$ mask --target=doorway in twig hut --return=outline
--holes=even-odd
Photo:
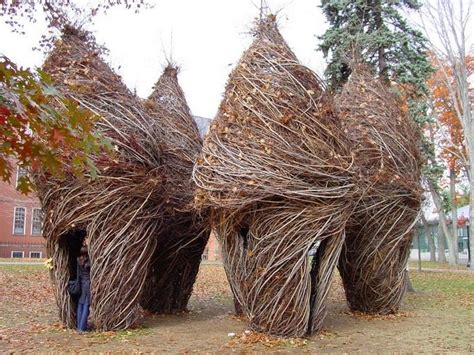
[[[67,277],[63,281],[65,287],[62,289],[63,295],[59,298],[63,300],[60,304],[62,304],[64,314],[63,321],[71,328],[75,328],[77,323],[76,318],[76,312],[78,304],[78,297],[70,297],[67,285],[69,280],[77,279],[77,258],[79,257],[81,248],[87,235],[86,229],[76,228],[71,230],[70,230],[62,236],[59,242],[59,249],[63,251],[58,254],[63,255],[63,266],[61,267],[62,271],[58,271]]]
[[[87,234],[84,229],[74,229],[67,232],[61,239],[60,247],[67,252],[68,258],[68,267],[71,280],[72,279],[77,277],[77,263],[76,261],[79,256],[81,247],[82,247]]]

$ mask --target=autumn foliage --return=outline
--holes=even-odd
[[[434,112],[440,125],[441,135],[442,137],[440,142],[441,148],[441,158],[447,163],[448,167],[458,172],[465,166],[466,158],[466,152],[465,139],[462,124],[459,117],[462,113],[462,106],[451,88],[456,85],[453,68],[441,59],[432,54],[431,57],[432,64],[436,71],[432,75],[427,82],[430,89]],[[466,66],[471,74],[474,70],[474,58],[468,55],[465,59]]]
[[[93,130],[97,117],[73,100],[62,95],[55,89],[48,75],[40,71],[34,72],[20,68],[3,55],[0,59],[0,175],[3,181],[9,182],[12,176],[13,162],[26,169],[34,171],[40,167],[53,174],[60,174],[66,169],[78,174],[96,169],[89,158],[87,154],[100,152],[102,146],[107,144],[106,140]],[[32,190],[32,185],[28,176],[22,176],[19,181],[18,187],[21,192],[26,193]]]

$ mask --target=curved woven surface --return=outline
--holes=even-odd
[[[206,210],[199,214],[194,211],[192,204],[195,191],[195,185],[191,178],[194,163],[202,147],[202,141],[197,126],[192,117],[183,92],[178,82],[178,68],[168,64],[155,86],[152,93],[144,105],[156,128],[165,132],[162,143],[162,153],[163,175],[166,182],[167,195],[171,197],[166,201],[166,208],[164,212],[164,228],[157,237],[158,241],[149,272],[145,290],[141,299],[141,305],[146,309],[155,313],[173,313],[185,311],[197,274],[202,255],[209,236],[209,225]]]
[[[196,204],[215,208],[213,222],[222,245],[225,268],[234,293],[253,329],[277,335],[299,336],[311,333],[319,328],[324,315],[325,301],[332,273],[338,259],[343,240],[345,224],[352,207],[349,201],[354,188],[350,170],[352,161],[330,98],[323,91],[321,80],[310,70],[300,64],[278,31],[274,17],[270,16],[258,23],[254,42],[244,54],[230,76],[222,103],[205,140],[202,154],[195,167],[194,178],[200,189],[196,195]],[[312,259],[307,256],[310,248],[317,248],[317,255]]]
[[[359,187],[358,202],[347,226],[347,235],[339,265],[350,309],[366,312],[386,314],[398,311],[406,286],[406,267],[412,235],[411,231],[420,209],[422,190],[420,185],[421,177],[421,155],[419,149],[419,130],[403,109],[402,103],[393,92],[378,80],[366,69],[359,67],[353,73],[341,94],[336,97],[337,109],[350,142],[351,149],[355,158]]]
[[[74,326],[74,306],[65,289],[75,262],[73,251],[67,248],[66,240],[73,229],[85,230],[89,239],[89,252],[91,260],[91,317],[98,330],[125,329],[135,322],[139,314],[139,300],[157,243],[156,235],[161,231],[168,198],[162,171],[162,133],[151,122],[139,100],[129,92],[120,79],[100,58],[100,50],[87,34],[72,28],[66,28],[62,37],[48,57],[44,65],[44,70],[51,75],[55,84],[61,91],[98,115],[100,119],[95,127],[111,140],[117,153],[112,157],[99,154],[91,156],[100,173],[96,180],[74,178],[68,174],[62,178],[52,178],[45,175],[37,177],[38,192],[45,214],[44,235],[48,240],[48,252],[54,258],[53,281],[61,318],[69,326]],[[70,158],[65,154],[64,162],[66,169]]]

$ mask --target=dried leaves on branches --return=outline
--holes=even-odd
[[[412,236],[412,229],[420,209],[422,192],[420,184],[422,159],[419,147],[420,140],[419,131],[404,109],[401,100],[365,68],[356,66],[350,78],[345,85],[342,92],[336,99],[338,112],[349,140],[350,146],[355,159],[355,170],[359,188],[357,198],[358,202],[347,226],[346,237],[339,265],[349,304],[352,309],[372,313],[387,314],[398,310],[406,287],[406,274],[405,270]]]
[[[300,64],[279,33],[273,15],[258,22],[253,44],[244,54],[231,75],[217,116],[204,143],[203,152],[195,167],[194,178],[199,187],[195,201],[197,205],[213,207],[213,220],[223,248],[225,268],[236,300],[249,320],[252,329],[276,335],[301,336],[319,330],[324,317],[326,298],[334,266],[339,262],[351,307],[371,312],[384,312],[396,310],[404,290],[404,268],[410,240],[409,232],[419,209],[420,190],[419,185],[420,160],[417,131],[405,113],[400,110],[397,98],[375,80],[360,81],[364,76],[355,76],[338,99],[336,110],[330,97],[315,74]],[[311,249],[315,253],[312,258],[307,254]]]
[[[270,16],[258,23],[253,44],[243,55],[230,77],[218,114],[211,127],[195,169],[194,178],[200,188],[195,203],[215,208],[214,222],[223,248],[225,267],[234,294],[249,319],[252,329],[276,335],[301,336],[319,329],[324,313],[324,306],[332,272],[336,264],[342,244],[345,224],[351,209],[350,196],[353,192],[351,165],[352,159],[330,98],[324,91],[321,81],[313,72],[300,64],[278,31],[274,17]],[[308,250],[317,249],[316,258],[308,258]]]
[[[163,128],[150,118],[140,100],[130,93],[121,80],[100,57],[101,51],[88,34],[67,26],[61,39],[49,56],[43,68],[49,73],[60,90],[99,117],[94,129],[111,139],[115,152],[112,157],[99,154],[89,156],[98,168],[98,179],[51,178],[45,174],[36,176],[39,194],[45,213],[44,235],[48,240],[48,249],[55,262],[52,273],[56,296],[62,320],[70,326],[74,325],[74,304],[65,290],[67,282],[74,269],[74,249],[79,235],[88,234],[91,263],[91,314],[97,329],[105,330],[126,328],[133,324],[138,316],[139,302],[156,250],[170,246],[160,245],[160,238],[165,228],[167,218],[178,206],[170,201],[189,200],[192,192],[186,192],[188,197],[176,196],[176,189],[171,188],[164,168],[165,144]],[[175,249],[182,248],[179,233],[168,237]],[[186,180],[186,176],[174,176],[169,181]],[[65,166],[70,162],[64,159]]]

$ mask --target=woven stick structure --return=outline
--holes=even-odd
[[[47,249],[54,262],[52,277],[61,320],[70,327],[74,327],[75,319],[74,304],[66,290],[67,282],[75,272],[75,254],[85,235],[89,238],[89,253],[91,261],[91,316],[98,330],[125,329],[135,322],[139,314],[139,301],[157,244],[157,236],[162,231],[167,201],[172,198],[165,187],[162,169],[162,132],[145,113],[145,109],[137,98],[129,92],[121,80],[100,58],[101,51],[86,33],[67,26],[61,39],[45,61],[44,70],[51,75],[55,84],[62,92],[101,117],[95,127],[111,140],[116,150],[115,157],[98,155],[90,157],[99,170],[99,177],[93,180],[74,178],[71,174],[59,179],[45,175],[37,177],[38,194],[45,212],[44,235],[47,239]]]
[[[193,208],[193,202],[195,191],[195,185],[191,177],[194,164],[202,148],[202,140],[197,126],[192,117],[183,92],[178,82],[178,68],[169,64],[156,84],[152,93],[145,104],[147,111],[158,131],[165,132],[162,143],[162,153],[163,175],[166,182],[167,193],[170,197],[166,202],[166,208],[164,212],[164,229],[157,237],[157,246],[153,258],[145,289],[141,301],[143,308],[155,313],[173,313],[185,311],[197,274],[202,255],[209,236],[209,225],[206,210],[198,215]]]
[[[354,156],[359,188],[357,198],[358,202],[347,226],[346,238],[340,260],[339,267],[350,308],[364,312],[385,314],[397,311],[406,288],[406,267],[412,235],[411,231],[420,209],[422,190],[420,184],[422,155],[419,150],[420,137],[416,125],[402,109],[403,105],[396,95],[364,67],[356,67],[341,94],[336,97],[337,109]]]
[[[324,92],[321,80],[309,69],[301,65],[278,31],[274,16],[269,16],[258,22],[253,43],[244,54],[230,76],[222,103],[205,140],[202,154],[195,167],[194,178],[199,188],[195,201],[198,206],[213,207],[213,223],[222,246],[225,269],[234,294],[249,322],[252,329],[276,335],[301,336],[312,333],[320,328],[325,311],[325,302],[333,269],[337,263],[344,239],[344,229],[352,208],[350,201],[355,188],[351,171],[352,159],[330,99]],[[311,248],[318,250],[314,258],[307,257]]]

